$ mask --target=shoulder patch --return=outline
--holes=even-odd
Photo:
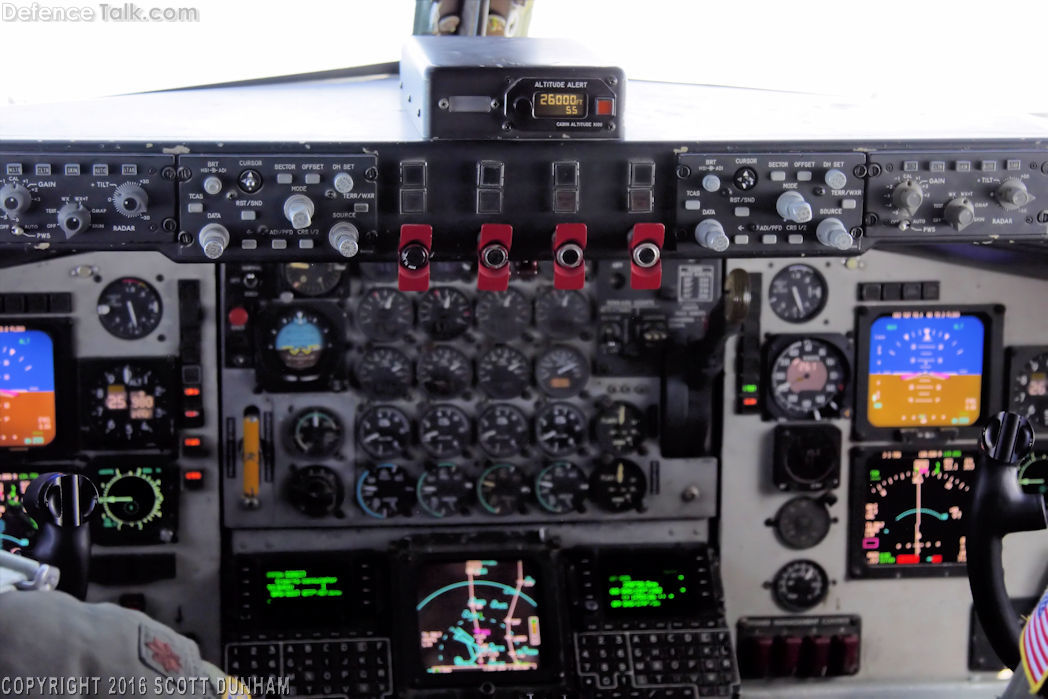
[[[142,663],[159,674],[166,676],[195,676],[199,671],[196,654],[187,639],[166,631],[162,628],[153,628],[146,624],[139,624],[139,658]]]

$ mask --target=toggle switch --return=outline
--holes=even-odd
[[[485,291],[506,291],[508,287],[511,269],[509,256],[512,243],[512,226],[505,224],[483,224],[478,239],[478,268],[477,289]]]
[[[655,223],[639,223],[634,226],[629,235],[629,244],[631,268],[631,288],[638,290],[656,290],[661,287],[662,275],[661,252],[665,236],[665,228],[663,224]]]
[[[425,291],[429,288],[430,270],[430,258],[432,246],[432,227],[425,224],[405,224],[401,226],[400,241],[398,249],[398,288],[402,291]]]
[[[587,225],[578,223],[557,224],[553,240],[554,274],[554,285],[556,289],[569,290],[579,290],[584,287],[585,279],[585,267],[584,252],[587,241]]]

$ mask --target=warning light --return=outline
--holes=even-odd
[[[187,471],[184,476],[186,481],[199,481],[203,480],[203,473],[200,471]]]
[[[197,387],[188,387],[184,389],[184,395],[188,397],[193,397],[201,395],[201,389]]]
[[[600,116],[610,116],[614,115],[614,99],[610,98],[596,98],[596,113]]]
[[[201,446],[202,442],[201,438],[197,437],[185,437],[182,444],[186,447],[193,448]]]
[[[200,411],[196,410],[184,410],[184,417],[188,419],[192,419],[200,417]]]
[[[743,405],[748,407],[757,405],[757,398],[753,397],[747,397],[742,400]]]

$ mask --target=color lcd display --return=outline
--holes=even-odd
[[[334,627],[344,623],[348,612],[360,601],[355,598],[347,565],[335,556],[275,556],[265,558],[254,574],[254,590],[252,596],[258,603],[258,618],[265,627],[287,628]]]
[[[642,557],[622,560],[607,560],[601,562],[600,579],[603,595],[605,613],[611,616],[669,616],[688,615],[694,612],[698,594],[694,565],[682,558],[674,556]]]
[[[54,344],[50,335],[42,330],[30,329],[23,326],[0,326],[0,448],[18,448],[46,446],[55,440],[57,427],[55,391],[55,373]]]
[[[907,311],[879,317],[870,326],[867,407],[868,422],[874,427],[899,428],[930,426],[968,426],[977,422],[981,416],[986,328],[984,321],[975,315],[946,311]]]

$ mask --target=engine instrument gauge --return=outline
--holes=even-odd
[[[342,444],[344,436],[343,426],[338,416],[326,408],[314,407],[301,411],[292,418],[290,434],[292,447],[303,455],[313,457],[323,457],[333,455]]]
[[[522,293],[514,289],[498,292],[479,292],[475,306],[477,327],[487,336],[498,341],[510,341],[520,336],[529,325],[532,313],[531,305]]]
[[[551,403],[542,408],[535,418],[536,440],[543,450],[552,456],[565,456],[577,452],[586,442],[586,418],[580,409],[568,403]]]
[[[340,508],[344,498],[344,490],[341,478],[333,469],[320,465],[310,465],[293,471],[287,484],[287,497],[293,506],[307,516],[317,518],[342,514]]]
[[[415,482],[403,468],[394,464],[385,463],[366,469],[357,480],[356,497],[359,507],[369,516],[382,519],[409,515],[416,501]]]
[[[589,324],[592,315],[589,299],[577,290],[567,290],[549,289],[541,294],[535,301],[535,320],[538,327],[542,332],[555,339],[565,339],[578,336]]]
[[[355,377],[360,387],[369,397],[379,400],[390,400],[404,397],[410,389],[412,378],[412,366],[410,360],[401,351],[387,347],[377,347],[367,351],[360,357],[355,366]]]
[[[577,395],[582,391],[590,377],[590,368],[586,356],[578,349],[564,344],[549,349],[536,360],[535,367],[536,383],[542,391],[552,398],[566,398]]]
[[[618,513],[642,508],[647,488],[647,479],[642,469],[635,462],[625,459],[616,459],[598,465],[591,475],[589,494],[592,501],[606,511]]]
[[[469,358],[457,349],[447,346],[436,346],[422,354],[417,365],[417,373],[418,383],[428,395],[438,398],[449,398],[457,396],[469,388],[472,382],[473,372]]]
[[[480,504],[488,512],[495,515],[507,515],[524,511],[527,498],[530,496],[531,490],[526,477],[521,469],[511,464],[499,463],[491,466],[485,470],[477,482],[477,493]]]
[[[114,281],[105,286],[99,296],[97,304],[97,314],[102,325],[109,333],[118,338],[131,340],[143,338],[153,332],[160,324],[164,312],[160,295],[148,282],[135,277],[126,277]]]
[[[777,571],[771,583],[772,596],[775,602],[783,609],[790,612],[801,612],[811,609],[825,600],[829,591],[829,577],[823,568],[813,560],[800,559],[788,563]]]
[[[463,292],[451,287],[437,287],[427,291],[419,302],[418,313],[419,323],[431,338],[438,340],[450,340],[466,332],[473,323],[473,309],[469,299]]]
[[[789,548],[800,550],[810,548],[821,542],[830,531],[831,519],[828,509],[823,502],[807,496],[798,496],[783,504],[774,517],[775,532],[780,542]]]
[[[1048,455],[1041,453],[1029,453],[1020,463],[1018,469],[1018,482],[1023,491],[1028,494],[1034,494],[1043,496],[1048,495]]]
[[[519,397],[529,385],[530,371],[528,359],[522,352],[505,345],[497,345],[480,357],[477,366],[477,378],[480,389],[491,398],[503,400]]]
[[[844,406],[843,396],[847,383],[848,374],[845,357],[839,348],[827,340],[807,337],[791,341],[771,359],[769,388],[771,404],[783,417],[821,419],[825,417],[839,415]]]
[[[536,499],[545,510],[557,514],[584,511],[583,503],[589,487],[588,477],[577,465],[559,460],[547,466],[536,476],[535,487]]]
[[[496,404],[488,407],[478,417],[477,423],[478,443],[491,457],[504,458],[518,454],[528,442],[528,425],[527,418],[521,410],[512,405],[504,404]]]
[[[407,296],[396,289],[387,287],[374,287],[365,294],[357,307],[356,322],[360,330],[370,339],[377,342],[395,342],[410,332],[413,321],[413,310],[411,301]]]
[[[294,262],[284,264],[282,268],[283,278],[294,291],[302,296],[313,297],[322,296],[334,290],[339,284],[347,267],[344,263],[319,263]]]
[[[634,405],[623,401],[617,401],[601,409],[594,421],[597,442],[603,450],[618,455],[624,455],[636,452],[640,449],[647,435],[644,413]]]
[[[270,328],[270,340],[268,348],[275,353],[283,367],[297,373],[306,373],[316,369],[321,363],[330,344],[333,331],[328,321],[323,316],[308,309],[295,309],[280,314]]]
[[[1011,410],[1025,416],[1036,430],[1048,428],[1048,348],[1036,348],[1031,351],[1026,348],[1015,348],[1011,357]]]
[[[388,459],[402,456],[406,451],[411,437],[411,424],[408,417],[400,410],[392,406],[375,406],[364,412],[359,418],[356,433],[358,446],[375,459]]]
[[[978,458],[974,451],[925,449],[926,450],[859,452],[853,461],[851,521],[849,552],[850,572],[853,577],[939,576],[964,573],[966,558],[966,516]]]
[[[174,377],[174,365],[166,360],[135,359],[122,361],[104,360],[83,360],[80,365],[83,402],[81,426],[83,441],[89,446],[108,449],[153,447],[170,447],[174,433],[173,385]]]
[[[93,531],[93,541],[101,545],[115,545],[133,543],[168,543],[174,541],[177,498],[168,470],[174,467],[151,466],[101,467],[93,472],[99,493],[98,503],[102,514],[96,520]]]
[[[418,421],[419,442],[428,453],[437,458],[447,458],[459,455],[470,442],[470,420],[464,411],[454,405],[435,405],[426,410]]]
[[[768,305],[779,318],[792,323],[804,323],[819,314],[825,305],[828,293],[826,281],[818,271],[809,265],[795,264],[780,270],[772,279],[768,293]]]
[[[468,514],[468,504],[474,494],[474,483],[460,467],[453,463],[439,463],[424,472],[418,479],[416,489],[417,498],[420,508],[432,517],[443,518],[448,516]]]

